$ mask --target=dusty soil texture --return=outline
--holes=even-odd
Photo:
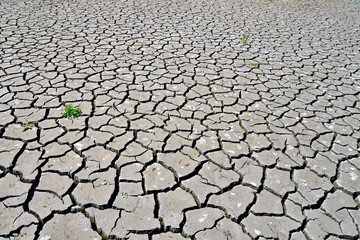
[[[353,0],[148,0],[0,0],[0,239],[78,240],[99,239],[161,240],[178,239],[219,240],[276,239],[359,239],[360,165],[359,156],[360,130],[360,2]],[[61,113],[68,104],[81,108],[82,114],[79,118],[67,119]]]

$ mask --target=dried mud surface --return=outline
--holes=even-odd
[[[180,239],[295,239],[359,239],[360,163],[359,159],[360,127],[360,10],[358,1],[321,0],[317,1],[303,0],[220,1],[184,0],[117,1],[103,0],[0,0],[0,239],[148,239],[157,240]],[[72,121],[62,117],[61,112],[66,104],[78,105],[84,114]],[[33,128],[23,132],[23,123],[33,123]]]

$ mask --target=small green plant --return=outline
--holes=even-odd
[[[244,44],[248,41],[249,37],[249,35],[248,34],[244,34],[240,37],[240,41],[243,45]]]
[[[141,8],[140,4],[136,4],[135,6],[134,4],[134,8],[136,11],[140,11],[141,9]]]
[[[89,216],[89,219],[91,223],[95,223],[95,217],[91,216]]]
[[[24,132],[28,130],[32,129],[33,125],[33,123],[32,122],[26,121],[27,122],[23,123],[22,128],[23,126],[23,130]]]
[[[121,194],[123,198],[127,198],[128,197],[128,193],[126,192],[122,192]]]
[[[71,105],[66,105],[64,109],[61,114],[64,117],[69,119],[73,119],[79,117],[82,113],[81,109],[78,107],[74,107],[74,106],[70,104]]]
[[[109,239],[105,232],[104,233],[101,229],[100,235],[103,240],[108,240]]]
[[[260,67],[260,63],[256,61],[253,61],[249,62],[249,64],[252,68],[259,69]]]

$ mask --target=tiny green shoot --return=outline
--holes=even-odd
[[[91,216],[89,216],[89,219],[91,223],[95,223],[95,217]]]
[[[126,192],[122,192],[121,194],[123,198],[127,198],[128,197],[128,193]]]
[[[136,11],[140,11],[141,9],[141,8],[140,4],[136,4],[135,6],[134,4],[134,8]]]
[[[249,62],[249,64],[252,68],[259,69],[260,67],[260,63],[256,61],[253,61]]]
[[[32,122],[26,121],[27,122],[23,123],[22,128],[23,126],[23,130],[24,132],[28,130],[32,129],[33,125],[33,123]]]
[[[74,107],[74,106],[70,104],[71,105],[66,105],[64,109],[61,114],[63,118],[64,117],[69,119],[73,119],[79,117],[82,113],[81,109],[78,107]]]
[[[248,41],[249,37],[249,35],[248,34],[244,34],[240,37],[240,41],[243,45],[244,44]]]

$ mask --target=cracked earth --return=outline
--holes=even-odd
[[[95,0],[0,0],[0,239],[148,239],[157,240],[180,239],[295,239],[359,239],[360,165],[359,156],[360,134],[360,15],[359,2],[352,0],[301,0],[223,1],[173,0],[127,1]],[[83,115],[73,120],[63,118],[61,112],[68,103],[80,107]],[[24,123],[29,123],[31,129],[23,130]]]

